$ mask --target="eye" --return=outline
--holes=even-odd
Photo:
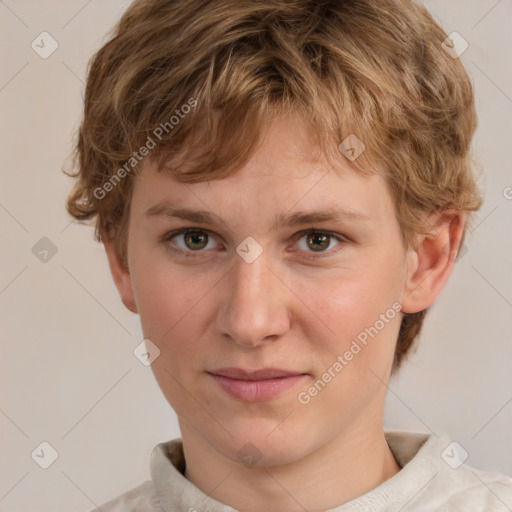
[[[211,249],[215,247],[208,247],[208,242],[212,242],[213,240],[208,232],[204,230],[187,228],[183,228],[183,229],[171,232],[166,234],[163,239],[163,243],[168,243],[174,239],[183,240],[183,245],[173,242],[171,242],[179,248],[172,247],[172,245],[169,246],[172,251],[187,256],[196,256],[189,253],[205,252],[202,250],[206,248]]]
[[[302,232],[298,234],[299,240],[298,246],[303,245],[300,248],[306,252],[313,253],[306,257],[313,259],[330,256],[333,252],[336,253],[339,249],[333,251],[328,249],[333,239],[338,242],[338,246],[347,241],[346,237],[330,232],[311,229]],[[301,239],[305,239],[305,243],[300,245]]]
[[[179,230],[167,233],[162,240],[173,252],[189,257],[201,256],[192,253],[205,253],[204,249],[214,249],[215,245],[213,238],[208,231],[190,228],[184,228]],[[314,259],[328,256],[339,251],[326,250],[331,246],[332,239],[338,241],[338,246],[347,241],[344,236],[325,231],[310,229],[299,233],[294,237],[298,239],[298,245],[302,245],[299,250],[310,253],[307,258]],[[175,239],[182,240],[183,245],[173,241]],[[301,240],[305,238],[305,244],[300,244]],[[213,244],[208,247],[210,242]]]

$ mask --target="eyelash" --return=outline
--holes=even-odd
[[[348,242],[347,238],[332,232],[315,229],[309,229],[297,233],[294,238],[298,241],[299,240],[306,235],[313,234],[326,235],[335,239],[342,244]],[[183,229],[173,231],[168,233],[162,238],[162,242],[166,244],[172,240],[175,236],[192,232],[206,233],[210,237],[214,238],[211,233],[207,230],[195,228],[181,228]],[[186,257],[206,257],[199,254],[207,251],[202,250],[198,251],[182,250],[184,249],[169,246],[170,250]],[[317,259],[327,257],[332,255],[333,249],[321,252],[307,257],[309,259]],[[341,248],[334,250],[334,253],[338,252]]]

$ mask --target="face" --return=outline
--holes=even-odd
[[[129,282],[145,336],[159,348],[161,354],[151,365],[158,383],[182,424],[227,457],[238,461],[241,448],[252,442],[262,455],[261,464],[293,462],[322,447],[349,429],[381,421],[387,382],[401,319],[400,307],[407,273],[407,259],[389,190],[380,176],[364,177],[351,169],[341,153],[337,170],[324,161],[310,161],[304,134],[292,118],[280,118],[268,129],[266,141],[240,172],[226,179],[185,185],[147,165],[134,185],[128,235]],[[228,367],[249,370],[275,368],[297,373],[296,377],[246,383],[210,374]],[[212,218],[173,217],[175,210],[203,210]],[[339,214],[331,218],[301,219],[298,212]]]

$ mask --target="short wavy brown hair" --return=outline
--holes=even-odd
[[[462,63],[441,46],[448,36],[423,6],[409,0],[138,0],[131,4],[113,30],[109,41],[89,60],[83,118],[72,153],[76,182],[66,204],[68,212],[79,221],[96,217],[95,239],[100,242],[107,231],[114,235],[117,248],[126,266],[127,232],[132,184],[145,145],[158,167],[184,183],[224,178],[238,171],[255,151],[266,123],[278,115],[293,111],[305,121],[315,146],[334,163],[343,157],[337,146],[353,133],[366,145],[363,154],[350,164],[360,172],[370,174],[382,171],[392,194],[405,248],[411,247],[415,234],[427,231],[426,214],[452,209],[468,214],[467,230],[482,202],[475,180],[470,146],[477,122],[472,85]],[[394,357],[393,372],[397,370],[419,335],[427,310],[403,316]]]

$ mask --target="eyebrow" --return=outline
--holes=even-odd
[[[348,221],[372,221],[370,217],[358,211],[332,208],[320,211],[299,211],[288,215],[284,214],[280,214],[276,216],[272,231],[276,230],[279,226],[290,227],[312,223],[347,220]],[[144,214],[145,217],[152,218],[162,216],[172,218],[177,218],[193,222],[212,225],[225,224],[223,220],[215,214],[205,210],[200,210],[178,207],[167,201],[164,201],[149,208]]]

